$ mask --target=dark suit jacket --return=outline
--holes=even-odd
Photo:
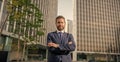
[[[71,57],[71,56],[70,52],[75,50],[75,46],[76,48],[75,44],[74,39],[72,35],[73,34],[65,33],[64,31],[62,38],[62,39],[61,41],[58,35],[57,31],[54,32],[48,33],[47,39],[47,43],[51,42],[51,41],[57,44],[59,44],[59,47],[57,48],[52,47],[48,47],[48,62],[61,62],[59,61],[66,62],[72,62]],[[72,44],[68,44],[68,42],[72,42]]]

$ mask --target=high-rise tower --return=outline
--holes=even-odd
[[[78,59],[81,59],[83,54],[88,58],[92,58],[91,57],[95,59],[96,60],[108,60],[106,59],[113,60],[118,59],[120,55],[120,1],[118,0],[74,0],[75,5],[74,8],[75,12],[74,10],[74,20],[76,24],[76,36],[77,42],[76,40],[77,46],[77,55]]]

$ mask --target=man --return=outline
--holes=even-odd
[[[55,24],[56,22],[57,31],[49,33],[48,34],[47,39],[48,53],[48,62],[72,62],[71,55],[71,51],[74,51],[76,46],[75,45],[74,39],[72,35],[73,34],[71,34],[64,32],[65,24],[66,24],[65,19],[63,16],[58,16],[56,19]]]

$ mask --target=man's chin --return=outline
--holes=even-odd
[[[60,31],[65,30],[63,29],[57,29]]]

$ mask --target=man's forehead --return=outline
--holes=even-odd
[[[55,22],[65,22],[65,20],[58,20]]]
[[[58,20],[66,20],[62,18],[57,18],[59,19],[55,19]]]

